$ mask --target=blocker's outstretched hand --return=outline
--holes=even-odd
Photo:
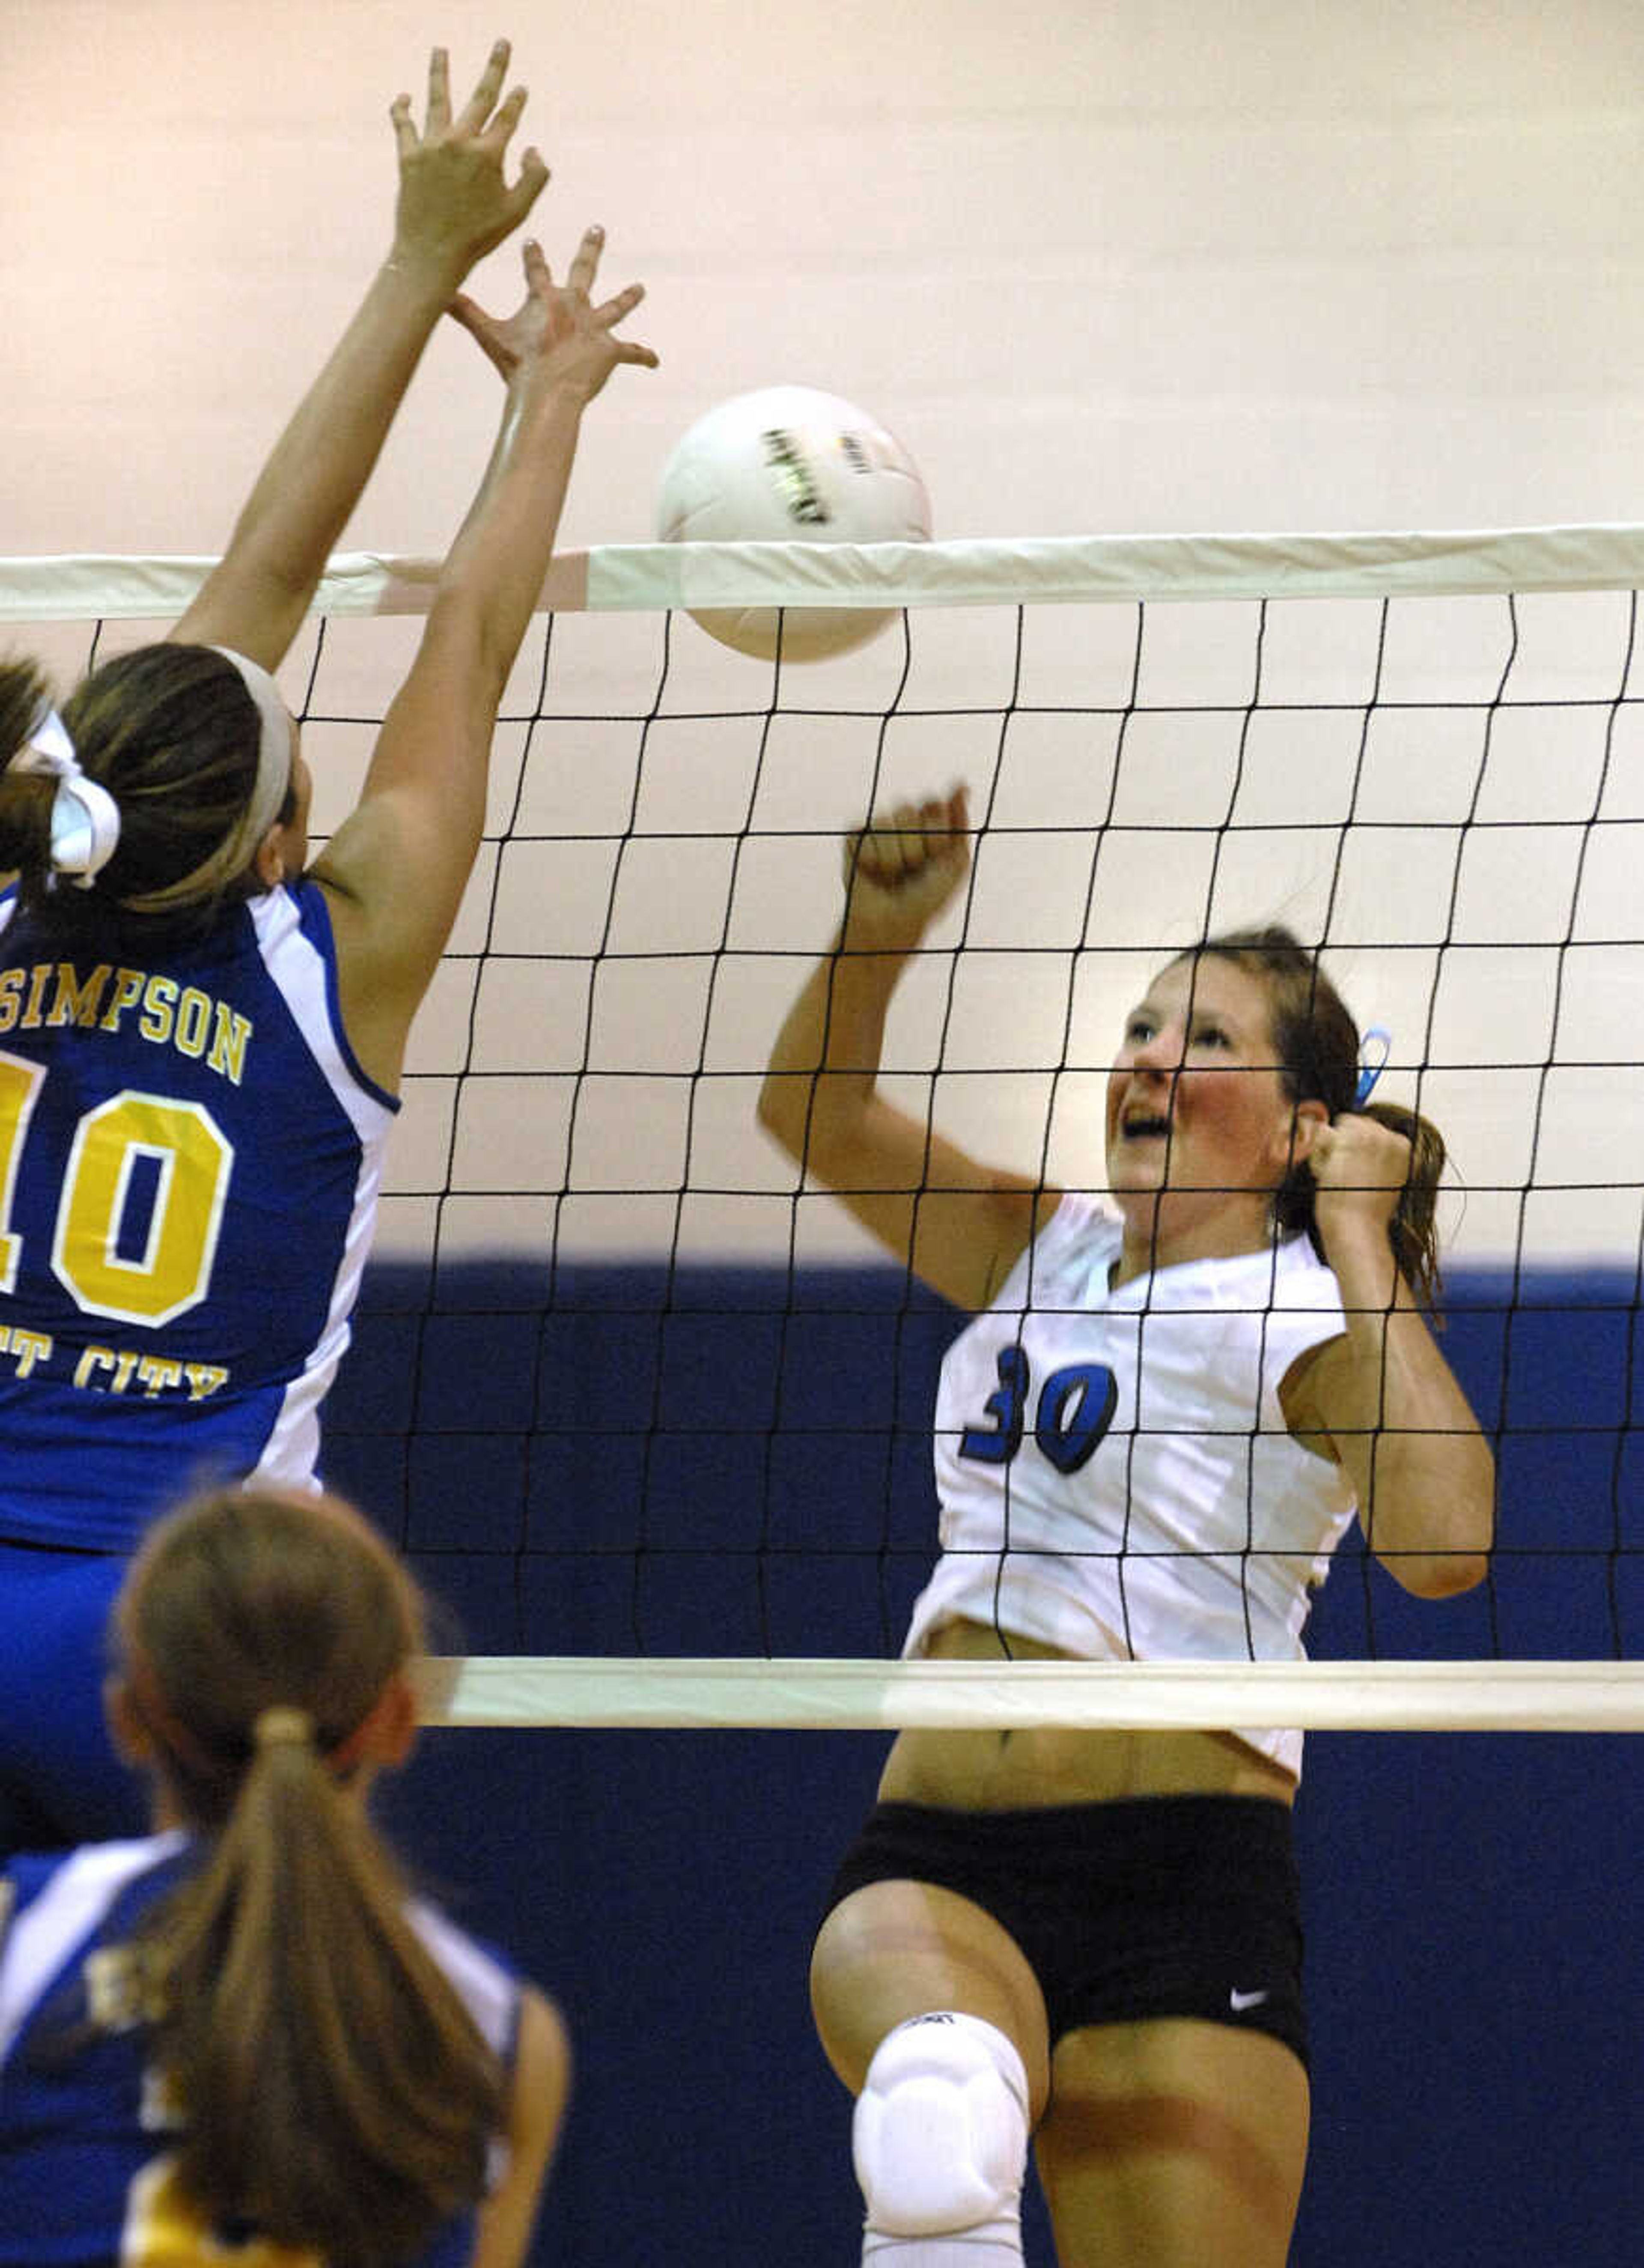
[[[616,335],[616,328],[642,302],[645,287],[630,284],[596,306],[591,297],[604,243],[604,231],[596,225],[584,233],[564,285],[557,285],[540,245],[529,239],[522,251],[527,297],[509,319],[493,318],[464,294],[457,296],[449,312],[470,333],[511,386],[537,376],[549,385],[577,387],[586,401],[593,399],[619,363],[656,368],[660,358],[650,347]]]
[[[505,239],[526,217],[549,176],[548,166],[534,146],[522,152],[519,179],[510,186],[505,173],[507,148],[527,100],[527,89],[518,85],[499,100],[512,51],[508,40],[498,40],[468,102],[453,117],[447,53],[437,48],[431,57],[424,126],[420,133],[411,119],[411,97],[401,93],[389,111],[398,149],[399,179],[393,260],[394,266],[435,271],[453,291],[483,255]]]

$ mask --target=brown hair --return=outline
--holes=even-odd
[[[1276,924],[1225,933],[1207,939],[1185,959],[1206,954],[1231,961],[1264,984],[1279,1071],[1292,1101],[1323,1101],[1331,1119],[1353,1109],[1360,1073],[1360,1036],[1353,1018],[1316,959],[1287,928]],[[1390,1102],[1367,1102],[1360,1110],[1411,1143],[1411,1167],[1387,1233],[1401,1275],[1425,1304],[1434,1306],[1441,1290],[1436,1219],[1437,1193],[1448,1155],[1442,1138],[1432,1123],[1415,1111]],[[1326,1257],[1315,1219],[1316,1184],[1306,1160],[1296,1160],[1275,1195],[1274,1219],[1286,1232],[1305,1229],[1318,1256]]]
[[[261,728],[255,702],[228,659],[207,646],[162,643],[136,649],[101,666],[84,679],[63,707],[63,717],[84,771],[112,793],[122,816],[119,844],[91,890],[52,887],[49,856],[50,779],[9,770],[48,696],[42,672],[27,659],[0,665],[0,871],[18,872],[24,910],[44,918],[70,948],[137,923],[150,940],[161,932],[198,933],[210,927],[226,900],[245,893],[244,877],[231,877],[222,890],[175,913],[144,917],[122,911],[121,902],[164,888],[201,866],[242,816],[255,784]]]
[[[154,1742],[158,1773],[185,1820],[206,1842],[204,1862],[142,1926],[136,1942],[154,2017],[154,2056],[188,2122],[178,2143],[179,2178],[191,2198],[218,2219],[249,2221],[268,2241],[370,2268],[402,2261],[484,2191],[488,2144],[505,2122],[502,2066],[405,1915],[406,1893],[390,1853],[337,1775],[350,1739],[423,1640],[422,1603],[407,1572],[365,1521],[339,1500],[229,1489],[193,1500],[150,1532],[114,1609],[114,1643],[126,1698]]]

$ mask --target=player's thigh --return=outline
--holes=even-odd
[[[1270,2036],[1190,2018],[1081,2028],[1057,2043],[1052,2059],[1051,2106],[1036,2139],[1037,2161],[1055,2230],[1060,2268],[1277,2268],[1284,2267],[1303,2178],[1310,2102],[1305,2069],[1289,2047]]]
[[[989,1913],[956,1892],[916,1881],[887,1879],[858,1888],[830,1911],[818,1933],[811,1962],[811,1996],[819,2036],[836,2072],[853,2092],[859,2092],[873,2053],[888,2031],[910,2017],[944,2008],[960,2010],[992,2023],[1014,2043],[1027,2069],[1033,2115],[1043,2105],[1048,2088],[1048,2038],[1043,1996],[1032,1970],[1014,1939]]]

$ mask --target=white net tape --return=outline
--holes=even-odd
[[[912,1727],[1227,1729],[1284,1725],[1315,1730],[1529,1730],[1583,1733],[1644,1730],[1644,1663],[1542,1661],[1209,1663],[1025,1661],[1014,1663],[784,1660],[452,1657],[429,1660],[419,1680],[424,1722],[435,1726],[733,1728],[847,1730]]]
[[[561,612],[729,608],[748,606],[860,607],[865,595],[881,607],[1065,604],[1213,599],[1351,597],[1634,590],[1644,586],[1644,527],[1592,525],[1514,530],[1314,534],[1125,536],[956,541],[917,545],[697,544],[613,546],[564,554],[554,562],[541,594],[543,608]],[[210,558],[68,555],[0,561],[0,621],[159,619],[181,614],[214,563]],[[427,610],[438,576],[438,561],[362,552],[335,555],[314,600],[323,615],[415,614]]]

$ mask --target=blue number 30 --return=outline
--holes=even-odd
[[[1057,1369],[1045,1379],[1038,1396],[1034,1422],[1034,1440],[1041,1453],[1060,1473],[1071,1475],[1082,1469],[1110,1426],[1117,1403],[1117,1381],[1111,1369],[1097,1363],[1075,1363]],[[968,1427],[960,1438],[959,1455],[981,1462],[1009,1463],[1021,1447],[1031,1382],[1030,1365],[1020,1344],[1001,1349],[996,1362],[999,1385],[984,1406],[992,1425]]]

